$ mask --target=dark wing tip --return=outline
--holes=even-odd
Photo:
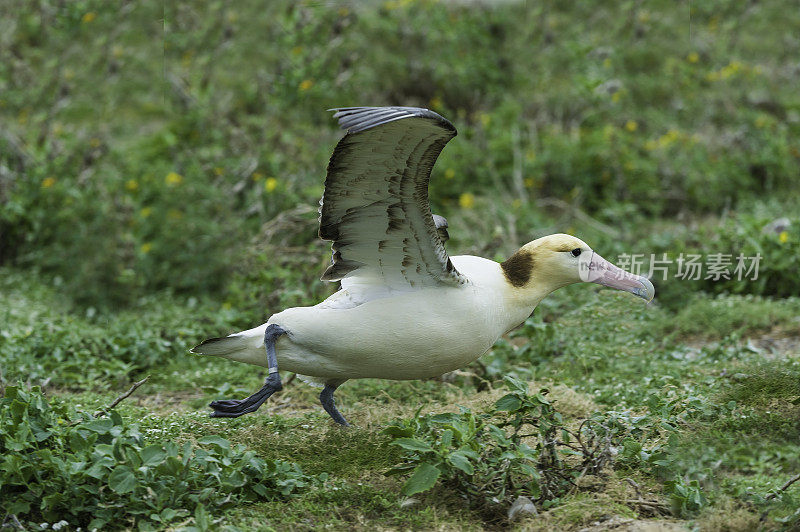
[[[334,112],[334,118],[338,119],[340,127],[351,133],[355,133],[376,127],[399,119],[416,117],[434,120],[439,126],[456,136],[457,130],[452,123],[437,113],[423,108],[390,106],[392,107],[348,107],[327,109]]]

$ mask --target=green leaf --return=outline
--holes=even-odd
[[[495,404],[495,408],[499,411],[507,411],[512,412],[516,411],[520,408],[522,403],[518,396],[514,394],[508,394],[498,400]]]
[[[198,528],[202,531],[208,530],[210,526],[210,517],[203,504],[198,504],[195,510],[195,523]]]
[[[136,485],[136,479],[132,470],[128,466],[120,465],[115,468],[109,477],[108,482],[109,487],[114,491],[120,494],[127,493],[133,491]]]
[[[442,413],[440,414],[436,414],[430,417],[430,421],[437,423],[451,423],[458,420],[459,415],[451,413]]]
[[[449,429],[445,429],[447,430],[444,430],[441,437],[441,441],[442,447],[446,448],[451,446],[453,437],[453,431]]]
[[[450,464],[467,474],[470,475],[474,474],[474,469],[470,461],[464,454],[459,451],[456,451],[447,456],[447,460]]]
[[[152,466],[160,463],[166,458],[166,453],[161,445],[151,445],[141,450],[140,454],[143,466]]]
[[[109,432],[112,428],[114,426],[112,420],[107,418],[102,418],[100,419],[96,419],[83,424],[82,423],[82,427],[97,433],[101,434],[105,434]]]
[[[528,388],[527,383],[513,377],[509,376],[505,376],[504,378],[507,388],[513,391],[516,391],[523,394],[523,395],[527,395]]]
[[[425,452],[433,451],[432,447],[427,443],[416,439],[410,438],[402,438],[394,440],[391,444],[397,445],[403,448],[414,451]]]
[[[223,449],[229,449],[231,444],[228,440],[217,435],[210,435],[199,439],[198,443],[206,445],[215,445]]]
[[[409,496],[426,491],[433,487],[442,472],[436,467],[427,463],[421,463],[415,470],[411,478],[407,481],[402,490],[405,495]]]
[[[406,427],[401,427],[396,425],[394,426],[390,426],[381,431],[385,434],[396,437],[409,437],[413,435],[413,429]]]
[[[77,430],[73,430],[69,436],[69,446],[72,451],[76,453],[83,450],[88,448],[88,444],[85,438]]]

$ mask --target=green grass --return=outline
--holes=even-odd
[[[403,478],[386,478],[383,473],[400,461],[400,452],[380,430],[391,420],[408,418],[420,406],[424,412],[451,412],[455,403],[479,410],[501,396],[500,375],[518,375],[536,387],[554,387],[554,405],[571,424],[588,415],[641,416],[633,436],[646,452],[661,453],[660,466],[627,454],[602,474],[599,483],[564,497],[533,526],[581,527],[606,515],[653,517],[641,508],[614,501],[636,498],[625,477],[636,477],[645,496],[669,506],[671,493],[666,482],[678,473],[685,481],[696,480],[710,503],[703,509],[682,514],[688,527],[702,519],[718,520],[715,508],[734,505],[738,519],[766,512],[774,529],[800,495],[796,486],[771,502],[763,498],[800,468],[798,410],[800,353],[793,351],[769,355],[746,346],[746,337],[761,330],[755,318],[750,329],[719,329],[723,341],[698,348],[696,336],[690,335],[692,345],[681,344],[681,336],[653,334],[654,324],[680,331],[686,315],[705,313],[710,300],[698,297],[679,312],[647,306],[627,295],[581,286],[554,294],[536,319],[514,333],[513,343],[501,342],[481,361],[500,372],[477,379],[463,375],[450,384],[433,380],[417,382],[355,381],[341,387],[338,403],[355,428],[345,431],[333,424],[317,403],[317,390],[295,381],[254,415],[231,420],[209,419],[205,404],[215,398],[248,393],[259,386],[264,374],[260,369],[186,354],[183,348],[201,336],[165,347],[163,358],[107,381],[76,378],[67,367],[48,365],[48,394],[91,413],[106,405],[133,380],[149,372],[151,380],[117,408],[124,420],[137,424],[148,442],[194,442],[213,433],[245,446],[264,459],[281,459],[296,463],[308,474],[328,473],[330,480],[322,487],[283,502],[253,503],[211,515],[225,525],[310,528],[326,525],[335,528],[413,527],[482,528],[495,519],[468,508],[443,487],[417,497],[422,502],[401,508]],[[96,352],[73,349],[96,330],[95,318],[43,313],[58,308],[58,295],[16,272],[4,272],[18,284],[15,327],[47,325],[88,376],[108,362]],[[49,361],[22,335],[4,336],[3,353],[17,353],[14,362],[28,368]],[[154,308],[137,310],[139,331],[158,329],[168,302]],[[792,301],[756,299],[761,312],[784,313]],[[196,317],[199,308],[172,302],[168,313]],[[23,320],[21,308],[29,308],[36,322]],[[61,328],[73,330],[73,335],[59,336]],[[727,298],[719,296],[710,302],[723,305]],[[114,327],[105,334],[113,339]]]
[[[0,12],[0,343],[0,387],[41,385],[55,404],[94,413],[146,375],[150,380],[116,408],[126,429],[137,424],[146,444],[198,444],[204,436],[218,435],[267,459],[295,462],[307,474],[329,474],[325,483],[278,501],[250,500],[180,516],[171,525],[249,530],[485,529],[506,526],[441,484],[403,504],[404,478],[383,475],[403,457],[382,430],[390,423],[420,414],[486,410],[502,395],[506,374],[528,382],[533,390],[547,387],[568,428],[591,416],[613,429],[614,460],[533,518],[510,526],[530,530],[577,530],[613,516],[671,522],[704,530],[791,529],[800,523],[800,482],[770,500],[765,497],[800,470],[800,305],[799,114],[796,29],[800,13],[787,2],[746,4],[725,0],[702,3],[441,3],[428,0],[373,2],[122,3],[42,1]],[[572,286],[549,296],[525,324],[500,341],[478,362],[445,380],[348,382],[337,393],[337,402],[354,427],[346,432],[333,424],[318,403],[318,390],[295,380],[255,414],[232,420],[207,418],[209,401],[247,395],[262,385],[264,369],[191,355],[187,349],[204,339],[253,326],[286,307],[317,303],[335,288],[317,280],[329,260],[329,245],[316,239],[317,206],[328,158],[340,133],[325,109],[342,105],[428,106],[452,120],[459,130],[432,172],[431,205],[451,223],[449,251],[503,259],[525,242],[554,231],[576,234],[612,262],[625,253],[762,255],[759,280],[707,280],[655,279],[657,299],[648,307],[632,296],[592,286]],[[790,222],[783,232],[764,231],[766,225],[784,216]],[[659,512],[629,501],[640,498],[660,503]],[[35,511],[23,517],[26,524],[43,522]]]

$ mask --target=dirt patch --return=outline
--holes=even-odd
[[[607,520],[593,523],[588,527],[579,529],[579,532],[603,532],[607,531],[622,532],[670,532],[685,531],[690,528],[684,523],[670,520],[646,520],[626,518],[618,516],[614,516]]]
[[[800,356],[800,337],[795,330],[789,330],[779,327],[775,327],[769,331],[762,334],[748,336],[741,340],[742,345],[746,345],[752,349],[762,353],[766,359],[775,359]],[[699,351],[705,347],[714,347],[720,344],[716,341],[712,341],[699,337],[691,337],[681,342],[692,351]]]
[[[762,350],[767,358],[782,358],[800,355],[800,336],[791,335],[787,335],[781,331],[767,333],[761,336],[755,337],[749,339],[750,344],[758,349]]]

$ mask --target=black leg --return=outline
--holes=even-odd
[[[276,324],[269,324],[265,330],[264,343],[267,355],[268,373],[265,383],[260,390],[243,400],[221,400],[213,401],[210,405],[213,410],[210,417],[238,417],[244,414],[256,411],[271,395],[283,388],[278,371],[275,344],[279,336],[287,332]]]
[[[324,388],[320,395],[320,400],[323,407],[335,422],[344,426],[349,426],[349,424],[335,406],[334,396],[333,398],[334,391],[345,381],[336,381],[334,382],[326,383]]]

